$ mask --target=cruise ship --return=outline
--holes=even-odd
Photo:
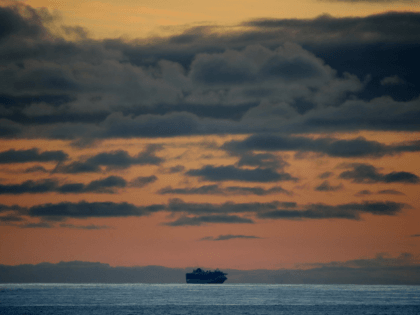
[[[186,281],[187,283],[196,284],[209,284],[222,283],[227,280],[226,273],[223,272],[217,269],[214,271],[207,271],[200,269],[202,268],[196,268],[198,269],[194,269],[192,273],[187,273],[186,276]]]

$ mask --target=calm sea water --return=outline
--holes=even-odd
[[[223,284],[219,285],[153,284],[0,284],[0,315],[15,314],[42,315],[49,314],[59,315],[64,314],[160,314],[165,315],[180,314],[286,314],[290,315],[313,314],[373,314],[377,315],[388,314],[402,315],[409,314],[420,315],[420,286],[393,286],[333,285],[285,285]]]

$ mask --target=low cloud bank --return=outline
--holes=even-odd
[[[224,269],[223,271],[228,273],[228,279],[226,283],[256,283],[279,284],[366,284],[409,285],[420,285],[420,265],[411,254],[406,253],[394,258],[389,258],[379,255],[372,259],[361,259],[344,262],[335,262],[324,264],[309,265],[310,269],[244,270]],[[107,264],[76,261],[62,262],[56,264],[44,263],[33,265],[20,265],[14,266],[0,265],[0,283],[185,283],[185,272],[191,272],[193,268],[168,268],[160,266],[132,267],[112,267]]]

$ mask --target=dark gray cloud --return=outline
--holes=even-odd
[[[420,237],[420,234],[414,234],[412,235],[410,236],[412,237]]]
[[[209,240],[210,241],[219,241],[235,239],[259,239],[261,238],[257,236],[247,235],[236,235],[229,234],[225,235],[220,235],[217,237],[208,236],[201,239],[199,240],[205,241]]]
[[[27,214],[32,217],[40,217],[49,220],[59,220],[67,218],[80,218],[103,217],[118,217],[141,216],[148,215],[157,211],[161,211],[165,209],[165,206],[161,205],[143,206],[136,206],[128,203],[98,202],[88,202],[82,201],[78,203],[64,202],[56,204],[47,204],[35,206],[29,208]]]
[[[162,115],[174,113],[189,112],[200,118],[209,117],[207,118],[221,119],[225,119],[237,121],[241,119],[246,112],[250,109],[259,106],[258,102],[245,102],[240,104],[211,104],[189,103],[167,104],[157,104],[152,107],[148,106],[137,106],[134,108],[124,108],[121,112],[125,115],[132,115],[136,116],[145,115]]]
[[[170,186],[163,188],[158,191],[159,194],[205,194],[209,195],[218,194],[223,195],[224,193],[223,189],[222,189],[217,185],[203,185],[203,186],[191,188],[173,188]]]
[[[152,176],[142,177],[138,177],[130,181],[129,185],[132,187],[136,187],[139,188],[143,187],[154,182],[158,179],[155,175],[150,175]]]
[[[148,164],[157,165],[161,163],[162,159],[154,155],[161,147],[154,145],[150,145],[142,152],[140,152],[136,157],[132,157],[125,151],[120,150],[118,151],[102,153],[96,155],[88,159],[86,163],[90,163],[95,165],[99,165],[115,167],[121,167],[125,168],[135,164],[140,165]]]
[[[317,178],[324,179],[328,178],[333,175],[333,173],[331,172],[325,172],[323,173],[317,176],[319,177]]]
[[[268,189],[265,189],[261,187],[251,187],[233,186],[229,186],[225,188],[225,191],[229,194],[247,195],[250,194],[261,196],[273,194],[280,194],[293,195],[293,192],[289,191],[286,190],[279,186],[274,186]]]
[[[342,219],[360,220],[360,214],[387,215],[396,215],[405,208],[409,208],[409,206],[403,203],[388,202],[373,202],[351,203],[334,206],[323,204],[311,204],[300,206],[292,202],[281,202],[275,201],[267,203],[240,203],[208,204],[186,203],[178,199],[172,199],[168,205],[167,211],[183,213],[190,215],[203,216],[225,214],[244,213],[255,214],[257,218],[266,219]],[[194,217],[182,217],[181,223],[185,221],[185,224],[199,224]]]
[[[93,225],[95,224],[87,225],[78,225],[62,223],[58,226],[65,228],[76,229],[89,230],[93,230],[108,229],[112,227],[105,225]]]
[[[122,188],[126,187],[126,182],[122,177],[116,176],[110,176],[108,177],[103,179],[97,180],[95,180],[89,183],[84,189],[85,192],[103,192],[112,193],[114,188]]]
[[[379,194],[383,194],[398,195],[405,195],[405,194],[399,191],[391,189],[386,189],[388,190],[381,190],[376,193]]]
[[[74,174],[83,173],[98,172],[102,171],[99,165],[95,165],[90,163],[75,161],[77,162],[72,162],[68,164],[59,164],[53,171],[53,173],[61,173]]]
[[[53,224],[46,222],[40,222],[38,223],[27,223],[19,226],[19,227],[24,228],[53,228],[54,226]]]
[[[71,218],[77,219],[114,217],[147,216],[159,212],[168,212],[177,217],[173,220],[162,224],[172,226],[199,226],[204,224],[219,223],[254,223],[252,216],[259,219],[317,219],[342,219],[359,220],[362,214],[395,216],[410,205],[387,201],[385,202],[374,202],[352,203],[338,205],[310,204],[299,206],[293,202],[282,202],[276,201],[264,203],[238,203],[228,202],[221,204],[199,203],[187,203],[179,199],[171,199],[167,205],[159,204],[154,204],[147,206],[136,206],[128,203],[98,202],[88,202],[82,201],[77,203],[65,202],[54,204],[45,204],[24,208],[5,207],[6,215],[0,217],[5,223],[18,222],[26,216],[43,220],[37,224],[46,223],[50,227],[52,222],[59,222]]]
[[[171,222],[165,223],[165,225],[172,226],[199,226],[204,225],[210,223],[224,223],[228,224],[245,223],[254,223],[253,219],[245,218],[235,215],[201,215],[203,216],[188,217],[184,216],[176,220]]]
[[[127,168],[133,165],[160,165],[163,159],[155,155],[156,151],[160,150],[160,147],[155,145],[149,145],[145,150],[141,152],[136,156],[132,157],[125,151],[121,150],[109,152],[103,152],[89,158],[84,161],[77,161],[66,164],[59,164],[53,172],[60,173],[68,173],[72,174],[90,172],[99,172],[102,170],[102,166],[109,170],[121,168]]]
[[[242,141],[231,141],[224,144],[222,148],[230,152],[238,154],[244,151],[254,150],[275,151],[287,151],[316,152],[326,154],[333,157],[343,157],[347,158],[362,157],[381,157],[385,155],[391,155],[404,152],[416,152],[420,151],[420,141],[400,143],[393,145],[386,145],[376,141],[369,141],[362,137],[348,140],[340,140],[332,138],[323,138],[313,139],[305,137],[282,136],[276,135],[263,135],[254,135],[249,137]]]
[[[373,165],[367,164],[354,163],[347,165],[353,169],[351,170],[342,172],[339,177],[343,179],[351,180],[356,183],[401,183],[416,184],[420,182],[420,180],[418,176],[412,173],[406,172],[392,172],[387,174],[383,174],[379,173],[377,167],[376,169]]]
[[[244,23],[245,29],[233,33],[225,29],[215,36],[216,28],[209,26],[189,29],[185,33],[152,41],[145,45],[140,41],[125,42],[121,40],[84,40],[72,42],[48,33],[42,22],[53,19],[46,11],[41,12],[24,5],[0,9],[3,18],[0,55],[1,64],[0,83],[0,137],[37,137],[89,142],[99,138],[170,137],[179,135],[278,132],[293,133],[364,130],[418,130],[419,110],[418,104],[419,86],[417,56],[420,50],[419,41],[420,18],[418,13],[389,13],[357,18],[335,18],[327,16],[306,20],[293,19],[255,20]],[[63,32],[85,38],[87,33],[79,28],[64,27]],[[380,82],[391,82],[396,76],[411,84],[382,86]],[[376,99],[383,95],[391,95],[394,100]],[[398,62],[389,63],[395,56],[399,56]],[[74,169],[82,169],[82,165],[74,165]],[[363,80],[370,73],[372,80]],[[82,64],[83,76],[79,71]],[[360,55],[367,58],[353,58]]]
[[[71,96],[66,94],[58,95],[51,94],[39,95],[33,94],[35,95],[16,96],[5,94],[0,94],[0,104],[7,108],[18,107],[24,107],[33,103],[45,103],[50,105],[59,106],[77,100]]]
[[[275,210],[279,207],[290,208],[296,207],[296,203],[292,202],[282,202],[276,201],[264,203],[239,203],[227,202],[222,204],[200,203],[187,203],[180,199],[175,198],[170,200],[167,209],[168,211],[176,213],[184,213],[196,215],[215,214],[247,213],[251,213],[261,211]]]
[[[49,179],[41,180],[36,181],[30,180],[24,182],[20,184],[8,185],[0,185],[0,194],[18,194],[31,193],[33,194],[38,193],[42,193],[51,192],[57,189],[57,182],[53,180]]]
[[[178,173],[184,171],[185,167],[182,165],[175,165],[177,166],[170,167],[168,171],[168,173]]]
[[[330,183],[326,180],[323,182],[318,186],[314,188],[314,190],[319,191],[335,191],[343,189],[343,185],[341,183],[338,185],[334,186],[329,184]]]
[[[363,196],[370,195],[373,193],[369,190],[363,190],[358,192],[354,195],[357,196]]]
[[[298,180],[287,173],[279,173],[274,170],[270,169],[261,168],[251,169],[242,169],[231,165],[227,166],[217,166],[207,165],[200,169],[193,169],[186,172],[185,174],[189,176],[197,176],[210,181],[235,181],[258,182],[292,181]]]
[[[188,113],[171,113],[163,116],[151,115],[146,115],[133,118],[129,116],[123,116],[120,114],[115,114],[111,115],[106,119],[98,132],[97,132],[100,138],[121,138],[144,137],[154,138],[157,137],[171,137],[198,134],[209,134],[218,133],[217,129],[207,131],[200,124],[199,119],[195,115]]]
[[[398,267],[412,265],[410,266],[417,265],[417,261],[414,255],[410,253],[401,253],[398,257],[393,257],[387,254],[381,253],[376,255],[376,257],[371,259],[356,259],[343,262],[334,262],[324,263],[308,264],[305,266],[326,268],[331,267],[338,267],[361,268],[375,268],[375,269],[383,267]]]
[[[11,7],[0,7],[0,41],[3,41],[10,37],[14,35],[30,38],[38,37],[42,35],[47,33],[46,29],[43,26],[43,22],[40,17],[36,10],[28,6],[20,6],[16,5]],[[24,10],[24,14],[21,13],[20,10]]]
[[[36,162],[60,162],[64,161],[68,158],[68,154],[62,151],[45,151],[41,153],[38,151],[40,150],[36,148],[26,150],[17,150],[11,149],[7,151],[0,152],[0,163],[5,164],[19,163]]]
[[[33,173],[37,172],[48,173],[48,172],[43,166],[39,165],[34,165],[36,166],[30,167],[24,170],[24,173]]]
[[[54,179],[44,179],[36,181],[29,180],[19,184],[0,185],[0,194],[23,194],[27,193],[34,194],[54,192],[63,194],[70,193],[78,194],[79,193],[114,193],[116,189],[126,187],[126,182],[122,177],[116,176],[110,176],[105,178],[93,181],[88,184],[78,183],[69,183],[61,185]]]
[[[252,26],[269,30],[279,29],[283,31],[293,29],[298,33],[294,34],[295,38],[304,38],[308,40],[310,35],[317,33],[323,35],[316,39],[323,41],[329,38],[333,41],[333,35],[340,36],[337,40],[344,41],[356,41],[363,42],[367,40],[372,41],[402,41],[417,38],[418,34],[414,35],[410,32],[417,32],[420,28],[420,19],[418,13],[404,12],[386,12],[388,13],[371,15],[366,17],[353,17],[337,18],[327,15],[323,15],[314,19],[263,19],[255,20],[244,23],[247,26]],[[405,34],[403,32],[408,32],[406,36],[399,38],[396,36]],[[368,34],[372,34],[370,38],[364,37]],[[346,32],[350,30],[354,31],[350,34]]]
[[[173,188],[170,186],[163,188],[158,191],[159,194],[187,194],[185,195],[193,194],[216,195],[254,195],[263,196],[273,194],[280,194],[292,195],[292,192],[286,190],[279,186],[275,186],[267,189],[260,187],[251,187],[235,186],[221,187],[218,185],[204,185],[199,187],[193,188]]]
[[[26,208],[16,205],[11,205],[11,206],[3,204],[0,204],[0,212],[14,211],[18,212],[26,210],[24,209]]]
[[[386,189],[388,190],[381,190],[376,192],[376,194],[387,195],[387,194],[392,195],[405,195],[405,194],[396,190],[390,189]],[[355,196],[361,196],[372,195],[373,193],[369,190],[362,190],[355,194]]]
[[[332,131],[377,130],[381,131],[385,130],[394,131],[417,131],[418,129],[416,122],[419,118],[420,112],[418,109],[419,100],[418,98],[405,102],[398,102],[393,100],[388,97],[385,97],[372,100],[368,102],[360,100],[348,100],[338,107],[329,107],[328,109],[310,112],[293,126],[295,132],[322,132]],[[413,152],[413,149],[418,151],[418,142],[411,145],[394,148],[390,148],[397,152],[405,152],[403,151]]]
[[[4,216],[0,216],[0,222],[7,223],[20,222],[25,220],[22,217],[14,215],[9,215],[11,214]]]
[[[282,169],[289,164],[282,159],[282,158],[270,153],[258,153],[258,154],[250,152],[241,152],[237,155],[241,158],[237,161],[237,166],[241,167],[244,166],[248,166],[265,168],[278,169]],[[237,152],[229,152],[234,154]]]
[[[305,206],[300,210],[277,210],[257,213],[258,218],[271,219],[345,219],[360,220],[360,214],[367,213],[375,215],[396,215],[404,208],[408,206],[404,204],[392,202],[365,202],[363,203],[352,203],[333,206],[322,204],[312,204]]]

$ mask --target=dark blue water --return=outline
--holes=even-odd
[[[174,284],[67,284],[2,284],[0,288],[0,315],[17,314],[124,314],[160,314],[164,315],[181,314],[286,314],[290,315],[313,314],[373,314],[377,315],[390,314],[400,315],[411,314],[420,315],[420,286],[374,286],[352,285],[264,285],[242,284],[200,285]]]

